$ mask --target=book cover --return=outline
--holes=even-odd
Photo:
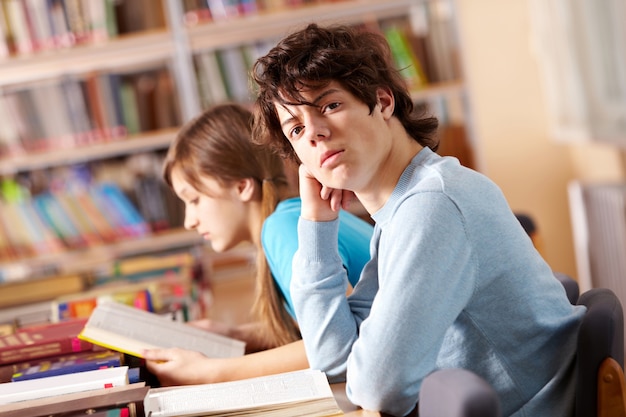
[[[0,337],[0,364],[8,364],[57,355],[84,351],[93,349],[93,344],[87,341],[79,339],[78,335],[84,326],[86,320],[73,320],[65,322],[48,324],[23,328],[18,329],[14,334]]]
[[[306,416],[326,416],[343,414],[335,399],[325,374],[318,370],[303,370],[235,381],[230,382],[150,389],[144,401],[144,412],[152,417],[231,416],[265,415]]]
[[[0,405],[42,398],[114,387],[128,385],[128,372],[129,368],[125,366],[116,367],[41,378],[0,384]]]
[[[114,351],[105,350],[101,351],[95,351],[80,355],[69,355],[48,360],[20,369],[13,373],[11,380],[13,382],[68,374],[122,366],[123,364],[123,354]]]
[[[181,322],[176,322],[156,314],[115,302],[108,302],[97,305],[78,338],[106,348],[141,357],[141,352],[146,349],[177,347],[200,352],[209,357],[223,358],[240,356],[244,355],[245,343],[241,341],[206,331]]]

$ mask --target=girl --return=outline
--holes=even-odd
[[[252,242],[257,250],[256,293],[252,311],[259,320],[232,328],[216,323],[204,322],[206,329],[245,341],[249,354],[239,358],[225,359],[208,358],[198,353],[179,349],[151,350],[144,353],[149,370],[158,377],[162,385],[211,383],[289,371],[309,367],[293,312],[290,291],[292,257],[297,248],[297,223],[300,213],[300,199],[291,191],[282,159],[267,148],[254,144],[251,139],[252,114],[236,104],[225,104],[211,108],[184,126],[171,146],[165,159],[163,174],[166,181],[185,205],[185,227],[196,231],[209,241],[216,253],[226,251],[243,242]],[[369,259],[369,242],[372,231],[371,225],[348,212],[341,212],[341,229],[338,242],[344,266],[352,285],[356,284],[362,267]]]

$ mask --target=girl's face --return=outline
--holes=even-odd
[[[199,191],[186,181],[178,169],[174,168],[171,173],[171,180],[173,189],[176,194],[183,202],[185,206],[185,212],[184,227],[189,230],[195,230],[206,240],[210,241],[212,248],[217,252],[222,252],[232,248],[241,242],[251,240],[249,205],[241,183],[235,182],[231,185],[223,185],[212,177],[202,176],[203,190]]]

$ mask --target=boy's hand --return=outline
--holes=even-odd
[[[321,184],[310,172],[304,165],[300,165],[299,170],[300,195],[302,200],[302,207],[301,216],[305,219],[313,221],[331,221],[336,219],[341,208],[347,209],[354,196],[353,192],[329,188]]]

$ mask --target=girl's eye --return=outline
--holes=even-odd
[[[197,205],[199,201],[199,198],[195,198],[189,201],[190,206],[191,205]]]

